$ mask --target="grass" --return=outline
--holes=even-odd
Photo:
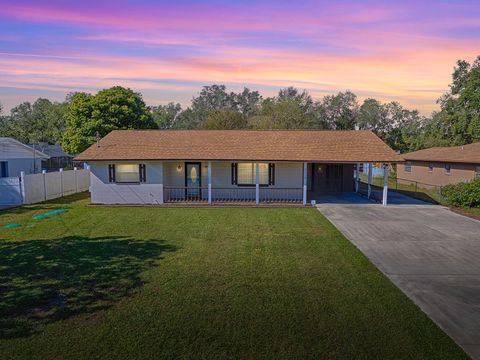
[[[197,359],[227,358],[318,359],[390,359],[467,358],[461,349],[382,274],[315,209],[289,208],[188,208],[88,207],[88,198],[79,195],[61,201],[41,204],[0,212],[0,224],[19,223],[23,227],[16,229],[0,229],[0,359],[81,359],[174,358]],[[70,211],[45,220],[34,221],[31,217],[63,207]]]

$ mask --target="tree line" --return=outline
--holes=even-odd
[[[77,154],[114,129],[327,129],[334,130],[365,129],[372,130],[394,149],[405,152],[433,146],[460,145],[480,140],[480,55],[472,64],[460,59],[455,66],[449,90],[438,100],[440,110],[425,118],[416,110],[410,110],[395,102],[382,103],[375,99],[369,98],[360,103],[356,95],[350,91],[325,96],[315,101],[307,91],[291,87],[281,89],[276,96],[263,98],[259,92],[245,88],[239,92],[228,92],[225,85],[204,86],[188,107],[184,108],[178,103],[147,107],[140,94],[119,86],[101,90],[96,95],[80,92],[68,94],[64,102],[54,102],[39,97],[33,104],[25,102],[13,108],[9,115],[0,116],[0,136],[10,136],[26,143],[60,143],[68,153]]]

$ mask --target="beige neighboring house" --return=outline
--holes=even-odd
[[[480,177],[480,142],[472,144],[452,147],[436,147],[408,153],[402,155],[406,163],[397,165],[399,170],[397,175],[400,180],[408,180],[431,186],[442,186],[455,183],[471,181],[476,177]]]
[[[243,130],[116,130],[77,156],[74,160],[86,162],[90,169],[91,179],[90,189],[92,202],[98,204],[159,204],[177,202],[183,203],[204,202],[209,204],[239,202],[256,204],[293,202],[304,204],[322,197],[326,194],[358,191],[359,176],[354,177],[354,165],[361,163],[398,163],[404,160],[371,131],[326,131],[274,130],[263,131]],[[382,203],[386,204],[386,194]]]

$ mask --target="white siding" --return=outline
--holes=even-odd
[[[92,203],[103,204],[158,204],[163,203],[163,187],[176,187],[181,188],[185,186],[185,161],[163,161],[163,174],[160,161],[143,161],[134,163],[144,163],[146,167],[146,182],[138,184],[115,184],[109,183],[108,164],[133,163],[126,161],[104,162],[90,162],[91,180],[90,190],[92,195]],[[252,188],[239,186],[231,184],[231,162],[212,162],[212,186],[215,201],[215,195],[224,196],[218,189],[240,189],[236,191],[225,193],[231,196],[237,195],[244,197],[246,193],[251,193]],[[268,189],[291,188],[301,189],[303,182],[303,163],[275,163],[275,185],[269,186]],[[201,165],[201,186],[206,188],[208,184],[208,162],[204,161]],[[201,196],[206,198],[208,192],[204,191]]]

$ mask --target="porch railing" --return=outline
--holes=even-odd
[[[204,203],[208,202],[208,187],[195,188],[183,187],[176,187],[164,186],[164,203]],[[251,203],[255,204],[256,198],[256,191],[255,187],[246,187],[224,188],[216,187],[211,189],[211,193],[212,203]],[[302,203],[303,196],[303,192],[302,188],[260,188],[259,197],[260,203]]]
[[[227,203],[250,202],[255,203],[256,197],[256,192],[255,187],[240,187],[236,188],[212,188],[212,202],[223,203]]]
[[[260,188],[260,202],[267,203],[302,203],[303,199],[303,188]]]
[[[196,188],[180,187],[176,187],[164,186],[164,202],[168,203],[183,202],[208,202],[208,188],[204,187]]]

